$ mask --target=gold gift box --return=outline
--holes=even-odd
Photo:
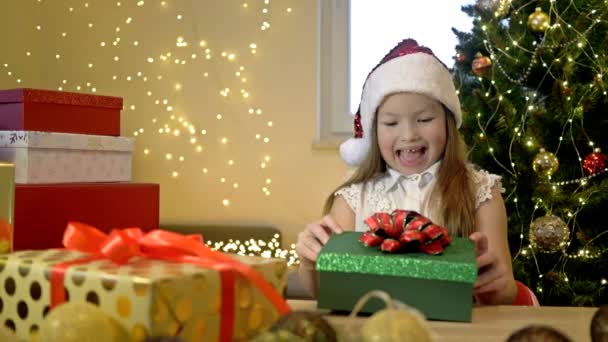
[[[99,260],[72,266],[65,273],[64,286],[69,301],[86,301],[97,304],[104,312],[121,323],[133,341],[142,341],[149,336],[178,336],[188,341],[215,341],[219,339],[221,297],[220,275],[217,271],[190,264],[182,264],[142,258],[133,258],[127,264],[119,265],[107,260]],[[0,256],[0,323],[16,331],[18,339],[35,340],[40,326],[49,309],[51,285],[49,279],[54,265],[79,259],[87,255],[79,252],[53,249],[37,251],[22,251]],[[271,304],[253,284],[238,275],[235,290],[235,306],[234,341],[245,341],[278,319],[279,315]],[[285,260],[233,255],[237,260],[254,268],[281,294],[285,290],[287,279],[287,266]]]
[[[15,168],[14,164],[10,163],[0,162],[0,254],[8,253],[12,251],[13,247],[13,227],[14,205],[14,198],[15,184],[14,182]]]

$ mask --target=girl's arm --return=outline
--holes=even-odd
[[[511,257],[507,237],[507,221],[505,205],[497,184],[492,188],[492,198],[486,201],[477,209],[475,220],[476,232],[471,235],[471,239],[475,241],[477,249],[477,259],[479,276],[475,284],[474,293],[480,304],[504,304],[509,305],[513,303],[518,293],[513,274]]]
[[[299,233],[296,245],[296,251],[300,259],[299,275],[301,283],[315,298],[317,295],[317,286],[316,259],[323,245],[325,245],[329,239],[331,234],[340,233],[344,230],[354,230],[355,222],[355,214],[342,196],[337,196],[335,199],[329,214],[324,217],[319,221],[307,225],[305,229]]]

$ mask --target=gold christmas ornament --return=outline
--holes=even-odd
[[[499,5],[495,12],[495,16],[498,17],[502,17],[507,14],[510,8],[512,0],[500,0],[499,3]]]
[[[541,7],[536,7],[535,11],[529,15],[527,23],[529,29],[536,33],[543,33],[549,28],[550,24],[550,19],[549,15],[542,11]]]
[[[539,153],[534,157],[533,164],[533,169],[538,175],[543,176],[549,177],[554,174],[557,170],[559,166],[559,162],[557,158],[553,153],[545,151],[545,149],[541,148]]]
[[[385,309],[378,311],[365,321],[360,331],[360,337],[352,336],[345,336],[345,340],[355,340],[365,342],[388,341],[403,341],[434,342],[435,338],[430,329],[423,314],[417,310],[391,298],[385,291],[374,290],[369,292],[359,299],[350,315],[351,318],[357,315],[357,314],[371,298],[376,297],[384,301],[387,307]],[[350,333],[357,329],[349,329]]]
[[[484,76],[489,68],[491,68],[492,64],[492,60],[489,57],[485,56],[479,52],[475,55],[475,58],[472,63],[472,70],[475,75],[480,76]]]
[[[531,224],[529,231],[529,239],[532,247],[543,252],[551,253],[563,250],[567,245],[570,235],[570,231],[566,223],[556,216],[551,214],[535,219]]]
[[[102,311],[99,307],[87,302],[68,302],[54,308],[46,317],[40,327],[38,340],[46,342],[68,342],[85,341],[108,342],[128,340],[128,336],[118,322]]]

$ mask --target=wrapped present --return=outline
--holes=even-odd
[[[0,162],[0,254],[11,252],[13,247],[13,239],[14,193],[15,189],[14,176],[15,169],[14,164],[8,163]]]
[[[14,250],[31,249],[45,249],[61,247],[61,241],[67,222],[75,220],[89,223],[108,233],[112,228],[139,227],[145,231],[158,228],[159,224],[159,184],[131,183],[75,183],[73,184],[19,184],[15,185],[14,244]]]
[[[145,234],[139,229],[114,230],[109,236],[85,224],[70,223],[63,239],[66,248],[41,251],[21,251],[0,257],[0,284],[0,297],[3,301],[0,320],[15,331],[19,339],[36,340],[36,335],[46,314],[65,301],[93,303],[122,325],[133,341],[143,341],[150,336],[178,336],[187,341],[244,341],[290,310],[280,294],[286,286],[286,264],[285,260],[256,257],[232,256],[210,250],[199,238],[158,230]]]
[[[133,145],[133,138],[77,134],[41,132],[37,131],[0,131],[0,159],[15,163],[15,183],[30,184],[92,182],[106,182],[131,181],[131,168]]]
[[[371,290],[382,290],[388,293],[394,298],[418,309],[429,319],[456,321],[471,321],[473,294],[473,284],[477,277],[477,269],[474,245],[471,241],[465,238],[452,237],[450,243],[441,254],[437,255],[422,252],[396,253],[382,252],[379,247],[369,248],[360,241],[362,232],[346,232],[341,234],[333,235],[318,256],[316,265],[319,276],[318,307],[328,309],[350,311],[360,297]],[[370,301],[360,312],[373,313],[383,308],[381,301]]]
[[[23,130],[85,134],[120,136],[120,115],[123,105],[123,98],[79,93],[22,88],[20,89],[0,90],[0,130]]]

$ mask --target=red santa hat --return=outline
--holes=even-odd
[[[393,48],[369,74],[364,84],[359,109],[355,117],[355,136],[342,143],[340,147],[341,158],[350,166],[360,166],[368,155],[371,145],[371,135],[372,125],[377,108],[388,95],[400,92],[409,92],[423,94],[435,99],[447,107],[454,116],[457,126],[460,127],[462,120],[460,104],[449,70],[433,53],[429,48],[419,45],[414,39],[405,39]]]

